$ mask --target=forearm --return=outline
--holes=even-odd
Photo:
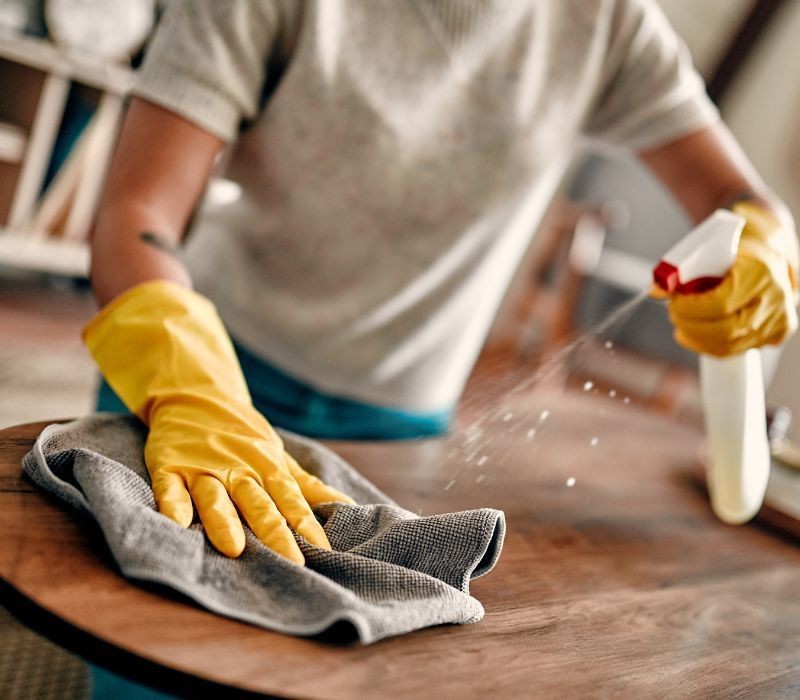
[[[662,182],[678,201],[695,223],[702,221],[717,208],[726,207],[741,199],[754,199],[787,222],[791,222],[791,216],[783,203],[765,184],[728,129],[722,123],[689,135],[658,148],[640,153],[640,158]]]
[[[180,259],[178,249],[191,215],[203,192],[217,156],[223,144],[218,138],[173,113],[138,98],[133,98],[109,172],[108,180],[91,238],[91,280],[96,299],[101,306],[131,287],[145,281],[159,279],[173,281],[184,286],[190,286],[189,276]]]
[[[781,239],[773,241],[774,247],[780,249],[794,271],[797,271],[799,246],[792,216],[785,204],[768,188],[728,129],[722,124],[707,128],[650,151],[639,153],[640,158],[662,182],[697,224],[719,208],[729,208],[739,201],[750,200],[775,215],[782,225],[774,234]]]
[[[92,239],[91,283],[96,300],[101,307],[129,288],[146,281],[157,279],[170,280],[187,287],[191,286],[190,278],[179,256],[180,232],[173,231],[170,222],[144,206],[134,203],[119,203],[106,205],[100,213]]]

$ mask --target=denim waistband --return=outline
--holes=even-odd
[[[312,437],[332,439],[407,439],[436,436],[447,432],[453,417],[453,411],[413,412],[373,405],[324,393],[279,370],[234,341],[234,345],[255,406],[274,426]],[[98,411],[127,412],[125,407],[103,379],[99,388],[96,407]]]

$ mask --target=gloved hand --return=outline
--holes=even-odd
[[[194,504],[211,543],[226,556],[236,557],[245,549],[245,535],[236,507],[259,539],[273,551],[301,565],[305,561],[286,522],[311,543],[330,550],[330,543],[308,505],[332,501],[353,502],[350,498],[304,471],[288,453],[268,421],[255,409],[231,343],[211,301],[173,282],[153,281],[132,287],[109,304],[84,328],[83,338],[105,377],[120,398],[150,429],[145,448],[145,459],[159,511],[186,528],[192,521]]]
[[[718,356],[732,355],[767,344],[780,344],[797,329],[798,273],[798,246],[795,232],[780,222],[773,214],[752,201],[742,201],[732,206],[732,211],[745,219],[736,261],[721,283],[713,289],[705,292],[665,295],[655,290],[653,297],[669,297],[668,312],[675,329],[675,340],[692,351]]]

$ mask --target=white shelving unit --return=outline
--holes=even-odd
[[[87,276],[89,256],[86,242],[120,124],[125,100],[133,81],[133,71],[127,67],[64,51],[48,41],[27,37],[4,35],[0,37],[0,60],[33,69],[43,75],[31,124],[0,123],[0,162],[18,163],[8,215],[0,230],[0,264],[78,276]],[[99,90],[100,96],[96,112],[70,157],[58,177],[41,199],[40,194],[72,82]],[[47,229],[54,211],[59,203],[69,209],[61,231],[57,236]]]
[[[0,122],[0,160],[5,162],[16,163],[20,162],[25,152],[25,148],[27,144],[27,136],[22,128],[14,124]]]

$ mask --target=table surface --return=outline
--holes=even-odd
[[[424,514],[482,506],[501,507],[507,514],[508,534],[497,569],[472,584],[472,594],[484,604],[487,616],[475,625],[432,628],[366,646],[285,636],[213,615],[185,601],[126,581],[117,573],[96,527],[79,519],[20,477],[20,462],[43,423],[0,431],[0,573],[5,603],[24,620],[66,646],[108,666],[172,690],[211,683],[276,696],[326,697],[429,696],[436,692],[465,697],[515,694],[648,697],[795,696],[800,686],[800,548],[797,541],[759,523],[735,527],[715,521],[697,478],[701,433],[618,401],[578,392],[536,398],[521,397],[484,422],[473,446],[464,446],[464,437],[401,443],[331,443],[334,448],[400,503]],[[543,423],[538,418],[545,407],[551,412]]]

